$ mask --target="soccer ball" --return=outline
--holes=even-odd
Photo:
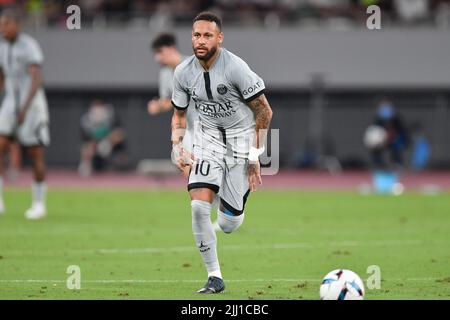
[[[352,271],[343,269],[338,269],[332,271],[325,276],[321,284],[320,289],[320,300],[363,300],[365,292],[363,283],[359,276]]]
[[[385,143],[387,138],[387,133],[385,129],[383,127],[375,125],[372,125],[367,128],[365,132],[363,141],[365,146],[370,149],[374,149],[382,147]]]

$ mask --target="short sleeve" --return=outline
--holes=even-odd
[[[172,70],[168,70],[168,68],[163,68],[165,69],[161,69],[159,76],[159,98],[162,99],[171,99],[173,91],[173,72]]]
[[[180,73],[178,67],[175,71],[173,81],[173,85],[172,102],[173,106],[177,109],[182,110],[187,108],[189,104],[190,96],[188,92],[182,82],[180,78]]]
[[[264,93],[265,85],[263,79],[250,69],[248,65],[242,60],[236,59],[234,63],[234,68],[231,68],[231,71],[229,75],[233,84],[241,94],[246,102],[251,101],[259,96]]]
[[[44,61],[44,59],[42,51],[38,42],[33,39],[29,38],[31,39],[27,42],[27,48],[26,52],[27,52],[26,56],[26,60],[25,62],[29,65],[42,65]]]

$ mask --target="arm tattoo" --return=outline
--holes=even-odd
[[[171,123],[172,133],[172,141],[175,142],[181,142],[183,139],[186,128],[186,110],[174,110]]]
[[[248,103],[249,107],[251,108],[255,115],[256,129],[255,127],[257,140],[256,141],[256,147],[261,147],[265,143],[267,131],[265,134],[260,134],[260,129],[264,129],[266,130],[269,128],[272,117],[272,110],[264,94],[263,94]]]
[[[249,106],[253,111],[255,115],[256,126],[256,130],[259,131],[259,129],[268,129],[269,127],[272,116],[272,111],[270,106],[264,94],[247,103]]]

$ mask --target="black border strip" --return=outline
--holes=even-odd
[[[173,101],[172,99],[171,102],[174,108],[178,110],[185,110],[189,105],[189,104],[185,107],[180,107],[176,105]]]
[[[219,186],[212,184],[200,182],[195,182],[197,183],[192,183],[188,184],[187,188],[188,190],[189,191],[193,189],[203,188],[207,188],[215,192],[216,193],[218,193],[220,188]]]
[[[248,199],[248,197],[250,193],[250,189],[248,189],[243,198],[243,204],[245,209],[245,205]]]
[[[222,137],[222,140],[225,145],[227,144],[227,140],[226,131],[223,127],[218,127],[218,129],[221,133]]]
[[[243,213],[244,209],[240,210],[238,210],[233,207],[229,204],[222,198],[220,198],[221,204],[225,209],[233,213],[234,216],[238,216],[242,214]]]
[[[262,89],[262,90],[258,92],[252,96],[244,100],[247,102],[250,102],[260,96],[265,93],[265,89]]]
[[[243,213],[245,209],[245,205],[247,201],[248,197],[250,193],[250,188],[245,194],[243,197],[243,208],[242,210],[238,210],[233,207],[228,203],[221,197],[220,199],[222,204],[224,208],[233,213],[234,216],[238,216],[242,214]]]
[[[99,300],[108,296],[99,294],[97,300],[60,300],[8,300],[0,301],[1,312],[17,312],[17,310],[32,310],[36,313],[47,313],[55,308],[68,309],[79,318],[83,317],[85,308],[92,310],[90,313],[101,316],[110,315],[122,318],[129,318],[129,309],[146,312],[151,309],[155,314],[160,312],[165,315],[165,319],[204,319],[208,316],[192,315],[188,310],[198,310],[205,307],[214,308],[215,312],[209,315],[210,319],[240,319],[258,319],[262,320],[292,318],[291,314],[297,314],[299,310],[306,312],[310,311],[313,313],[320,309],[331,308],[341,314],[364,314],[369,308],[378,319],[386,316],[386,309],[397,319],[410,319],[419,312],[425,309],[446,313],[450,304],[450,300],[417,300],[424,297],[416,296],[416,300],[381,300],[363,301],[352,303],[343,303],[335,301],[321,301],[316,297],[298,297],[299,292],[294,291],[285,293],[285,297],[279,297],[268,300],[267,293],[262,296],[262,300],[252,300],[250,295],[247,300],[231,300],[229,296],[225,296],[223,300],[195,300],[191,296],[181,300],[173,293],[174,299],[169,298],[156,300]],[[378,294],[378,299],[393,299],[393,295],[389,293]],[[229,293],[240,292],[236,289],[232,288]],[[18,298],[18,294],[10,293],[11,297]],[[134,292],[130,289],[130,297],[135,297]],[[197,289],[195,285],[189,284],[193,289]],[[317,299],[315,300],[297,300],[299,299]],[[436,293],[432,298],[439,298]],[[230,312],[226,315],[228,308]]]
[[[205,85],[207,95],[209,100],[212,101],[214,99],[211,90],[211,84],[209,72],[205,72],[203,73],[204,77]]]

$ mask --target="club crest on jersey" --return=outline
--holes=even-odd
[[[196,100],[197,96],[195,92],[195,88],[187,88],[189,94],[194,101]]]
[[[228,90],[226,86],[222,84],[219,84],[217,87],[217,92],[222,95],[226,94]]]

